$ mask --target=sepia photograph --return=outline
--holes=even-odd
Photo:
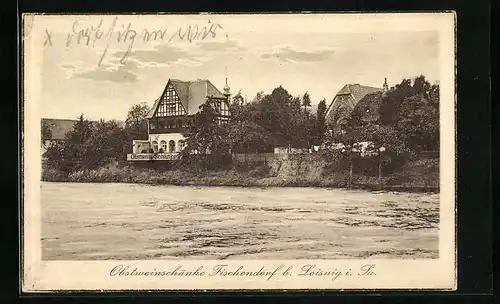
[[[240,289],[250,287],[278,289],[317,288],[454,288],[456,283],[455,250],[455,152],[454,13],[400,14],[254,14],[56,15],[29,14],[23,16],[24,80],[24,143],[23,147],[24,203],[24,269],[29,288],[43,290],[89,288],[93,269],[103,289],[137,288],[170,289],[160,282],[161,276],[176,277],[176,288]],[[408,273],[425,266],[429,271],[418,280]],[[67,283],[53,282],[59,274],[74,275]],[[45,272],[48,277],[35,279],[35,273]],[[137,281],[153,276],[156,282]],[[58,271],[47,271],[54,264]]]

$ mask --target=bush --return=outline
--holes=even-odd
[[[58,182],[62,182],[67,181],[68,177],[65,173],[59,170],[51,168],[43,168],[42,171],[42,180],[45,181]]]
[[[269,173],[270,167],[266,165],[263,165],[256,167],[255,168],[249,171],[248,175],[252,177],[265,177],[269,175]]]
[[[56,169],[44,166],[42,173],[42,180],[57,182],[91,182],[96,183],[105,182],[151,184],[225,186],[248,186],[271,187],[284,186],[307,187],[325,187],[344,188],[348,187],[349,177],[349,162],[344,157],[327,157],[328,162],[323,159],[324,156],[315,156],[304,159],[301,166],[289,165],[277,168],[279,172],[270,176],[270,167],[265,165],[259,166],[245,172],[240,171],[234,168],[226,170],[197,169],[199,171],[188,171],[182,168],[171,169],[149,168],[138,168],[134,166],[122,166],[116,162],[97,169],[81,169],[68,174]],[[421,191],[427,189],[439,190],[439,159],[421,159],[410,161],[391,175],[382,176],[381,185],[377,176],[370,176],[354,173],[351,188],[379,189],[379,187],[391,189],[398,189],[406,191],[414,189]],[[298,156],[293,156],[289,161],[294,164],[299,162]],[[199,158],[192,158],[193,161],[199,161]]]

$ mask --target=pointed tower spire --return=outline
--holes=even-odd
[[[227,69],[227,65],[225,68],[225,85],[223,89],[224,90],[224,94],[227,98],[229,101],[230,94],[231,96],[230,89],[230,88],[228,84]]]
[[[383,86],[383,91],[386,92],[389,90],[388,84],[387,82],[387,78],[385,78]]]

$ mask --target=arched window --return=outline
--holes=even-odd
[[[153,150],[155,153],[158,152],[158,142],[157,141],[153,141]]]
[[[169,152],[175,152],[175,141],[171,140],[169,142]]]
[[[167,145],[166,141],[162,140],[160,143],[161,150],[159,151],[163,153],[167,152]]]
[[[184,146],[184,144],[182,140],[179,140],[178,142],[177,149],[178,147],[178,152],[181,152],[183,150]]]

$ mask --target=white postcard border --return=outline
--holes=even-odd
[[[407,260],[393,259],[375,260],[371,259],[363,260],[205,260],[77,261],[41,261],[40,178],[41,174],[40,143],[40,122],[38,94],[40,87],[39,77],[41,48],[36,46],[43,45],[43,28],[34,26],[42,16],[24,15],[25,26],[30,32],[24,41],[24,92],[23,177],[24,200],[23,204],[23,292],[70,290],[100,291],[105,290],[272,290],[387,289],[426,289],[455,290],[457,282],[455,222],[455,76],[455,13],[429,14],[339,14],[339,20],[350,19],[352,24],[364,24],[358,30],[366,30],[375,25],[392,29],[408,28],[419,20],[425,19],[425,26],[440,32],[441,94],[441,106],[440,195],[439,258]],[[171,271],[179,266],[187,270],[193,271],[201,266],[208,274],[196,277],[168,276],[130,276],[110,275],[110,270],[119,265],[129,266],[131,270],[137,268],[141,271]],[[228,269],[233,270],[243,266],[245,271],[257,271],[264,266],[267,270],[278,269],[277,273],[283,273],[288,267],[293,266],[293,276],[278,274],[267,281],[265,277],[227,276],[208,276],[213,266],[226,264]],[[333,280],[331,276],[297,276],[299,268],[311,263],[324,270],[337,269],[344,272],[350,269],[353,276],[341,276]],[[373,275],[359,276],[360,268],[374,263]],[[152,18],[153,16],[134,16],[134,18]],[[370,19],[363,23],[363,18]]]

